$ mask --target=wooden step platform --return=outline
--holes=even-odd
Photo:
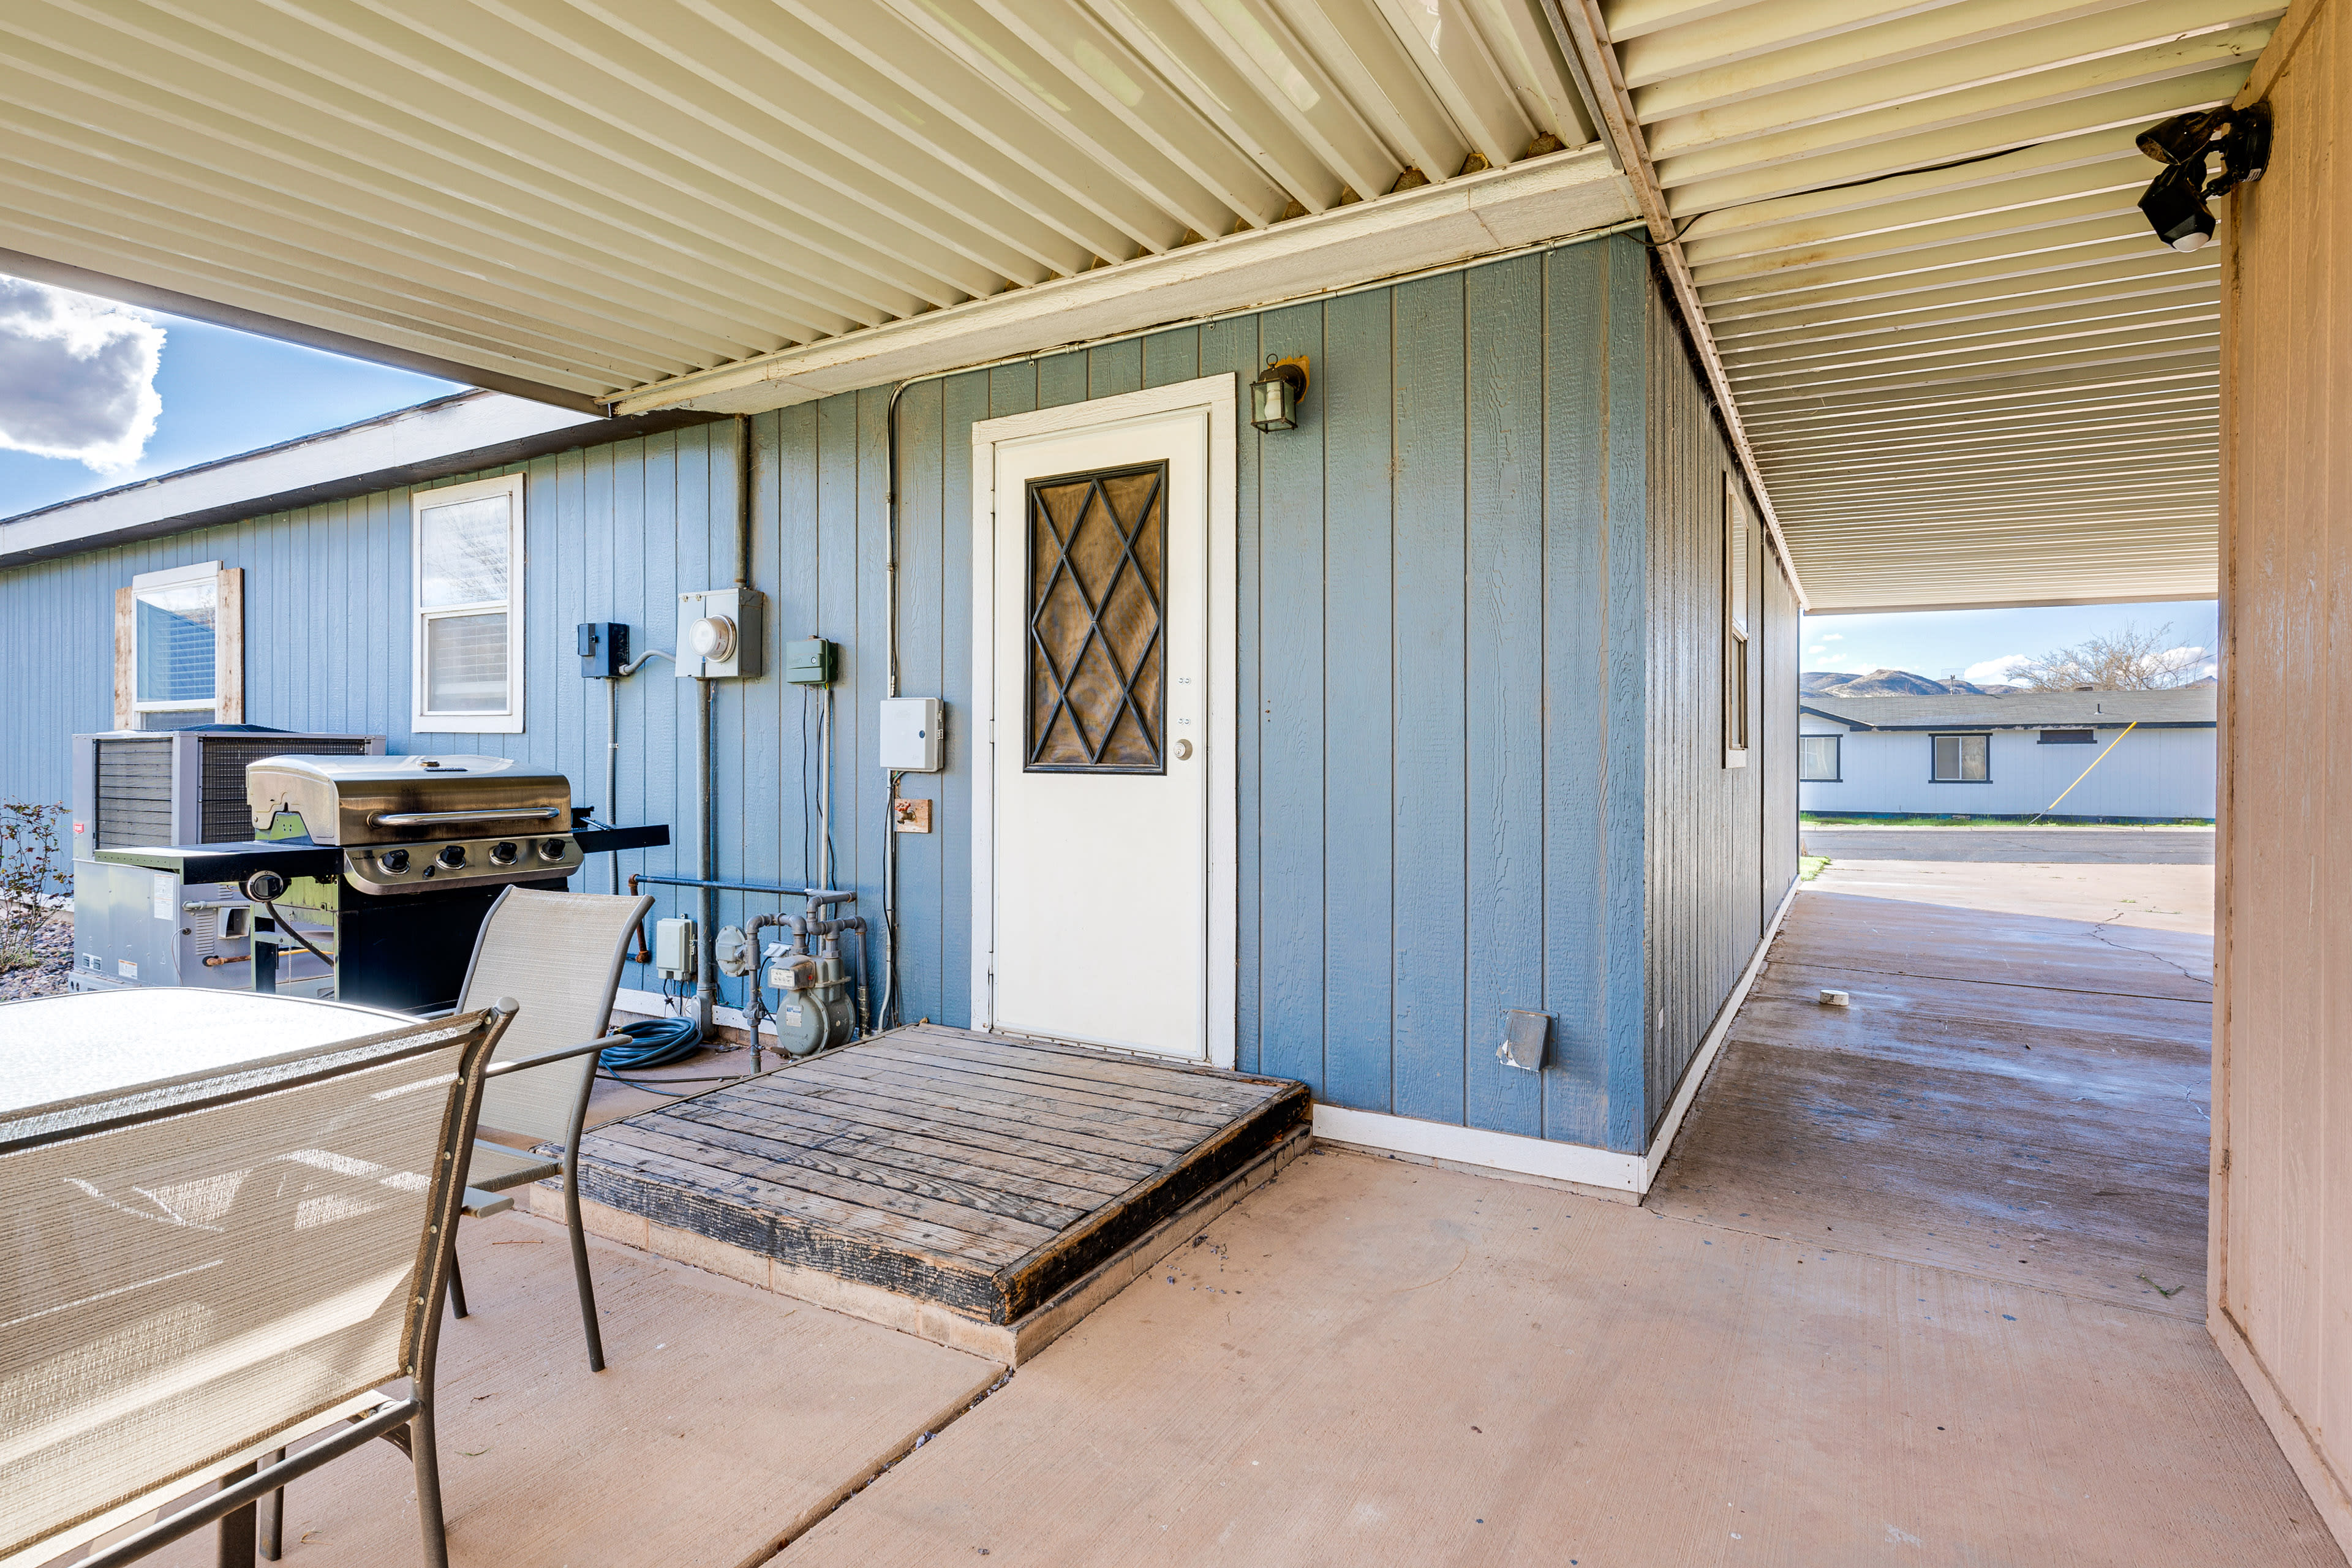
[[[579,1180],[590,1227],[673,1258],[1011,1363],[1024,1360],[1305,1148],[1310,1124],[1309,1095],[1302,1085],[1073,1046],[924,1025],[905,1029],[599,1127],[583,1138]]]

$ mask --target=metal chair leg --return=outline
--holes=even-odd
[[[564,1191],[573,1264],[592,1372],[603,1372],[605,1364],[581,1214],[575,1164],[567,1163],[564,1172]]]
[[[449,1292],[455,1316],[459,1319],[465,1319],[468,1314],[457,1255],[453,1243],[449,1259]]]
[[[256,1568],[256,1509],[249,1504],[221,1518],[218,1524],[217,1563],[220,1568]],[[231,1485],[255,1475],[257,1467],[248,1463],[223,1478],[223,1485]]]
[[[258,1506],[257,1552],[263,1560],[276,1562],[281,1558],[285,1495],[285,1488],[279,1486]],[[282,1448],[272,1452],[266,1462],[268,1467],[283,1463],[287,1452]]]
[[[410,1444],[414,1464],[425,1568],[448,1568],[448,1553],[432,1412],[429,1406],[421,1410],[409,1423]]]

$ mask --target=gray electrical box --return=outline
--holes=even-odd
[[[788,644],[784,650],[784,679],[791,683],[814,686],[829,686],[835,679],[835,645],[825,638],[813,637]]]
[[[901,772],[939,772],[944,765],[944,703],[937,698],[899,698],[883,700],[879,705],[878,744],[880,765],[885,769]]]
[[[763,672],[764,597],[757,590],[728,588],[680,594],[675,658],[676,673],[682,678],[719,679],[755,679]]]

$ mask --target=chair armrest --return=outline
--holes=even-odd
[[[539,1054],[529,1058],[494,1062],[483,1075],[487,1079],[525,1070],[627,1043],[632,1037],[616,1032],[586,1044]]]

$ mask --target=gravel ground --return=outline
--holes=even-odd
[[[11,969],[0,973],[0,1002],[65,993],[73,962],[74,946],[71,913],[62,912],[51,917],[35,936],[30,949],[41,962],[31,967]]]

